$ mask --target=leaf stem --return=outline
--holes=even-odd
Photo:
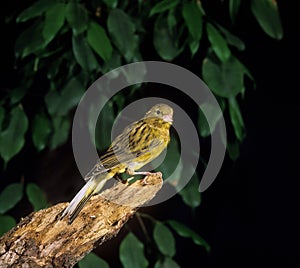
[[[139,212],[137,212],[136,215],[140,215],[138,216],[148,219],[152,222],[154,223],[161,222],[148,214],[143,213]]]
[[[151,240],[145,225],[141,217],[141,214],[137,212],[136,215],[136,217],[138,221],[145,236],[147,241],[150,242],[148,241],[152,241]]]

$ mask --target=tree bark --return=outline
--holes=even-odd
[[[68,224],[68,219],[57,220],[56,217],[67,205],[67,203],[60,203],[54,206],[32,213],[20,221],[19,224],[0,238],[0,267],[71,267],[75,264],[96,247],[118,234],[123,225],[132,217],[138,208],[151,200],[162,187],[162,177],[158,174],[147,176],[147,185],[141,181],[137,181],[131,184],[116,183],[113,187],[104,191],[100,194],[92,197],[72,224]]]

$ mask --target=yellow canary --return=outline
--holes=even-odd
[[[93,194],[99,193],[107,180],[120,174],[125,172],[130,175],[149,175],[151,172],[135,172],[139,169],[159,156],[167,146],[170,140],[169,130],[172,124],[173,118],[173,109],[169,106],[165,104],[157,104],[148,111],[143,118],[138,121],[134,122],[124,129],[122,133],[116,137],[110,146],[100,157],[99,161],[85,177],[86,184],[77,194],[72,200],[66,209],[62,213],[61,218],[68,216],[69,224],[73,221]]]

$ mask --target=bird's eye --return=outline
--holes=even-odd
[[[156,112],[157,116],[158,115],[161,113],[158,109]]]

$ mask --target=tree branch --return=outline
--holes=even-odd
[[[66,219],[60,220],[56,220],[56,216],[67,206],[67,203],[60,203],[54,206],[32,213],[20,221],[19,224],[0,238],[0,267],[71,267],[75,264],[96,247],[118,234],[123,225],[132,217],[138,208],[152,199],[162,186],[162,178],[158,174],[148,176],[146,186],[142,181],[137,181],[130,185],[128,184],[117,183],[112,187],[104,191],[100,194],[92,197],[78,216],[70,226]]]

